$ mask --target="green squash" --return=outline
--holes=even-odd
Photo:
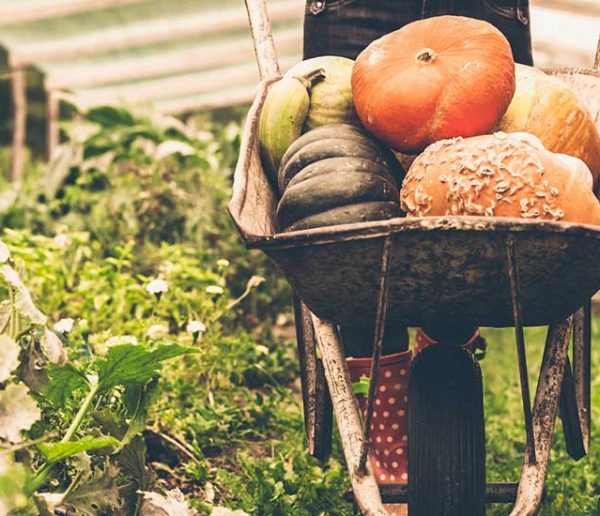
[[[305,129],[309,130],[322,125],[337,123],[344,123],[359,124],[358,118],[354,106],[351,85],[351,78],[354,61],[345,57],[335,56],[320,56],[303,61],[290,68],[285,74],[286,77],[296,77],[305,76],[311,72],[321,69],[324,71],[325,78],[313,86],[310,92],[310,106],[305,122]]]
[[[374,221],[379,220],[400,217],[402,213],[398,202],[366,202],[364,203],[352,204],[330,209],[317,214],[306,217],[297,221],[286,228],[285,232],[300,230],[343,224]]]

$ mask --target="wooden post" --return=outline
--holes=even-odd
[[[248,13],[259,71],[261,80],[265,80],[279,76],[280,72],[269,19],[265,0],[246,0],[246,5]]]
[[[60,142],[59,115],[60,117],[60,101],[58,96],[55,91],[47,89],[46,92],[46,125],[47,133],[46,137],[47,147],[47,159],[50,160],[54,157],[54,153]]]
[[[17,185],[21,182],[24,163],[25,147],[26,121],[27,110],[26,95],[26,78],[24,69],[20,67],[12,69],[11,74],[12,97],[13,113],[12,149],[10,178],[12,183]]]

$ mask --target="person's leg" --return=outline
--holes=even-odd
[[[447,14],[466,16],[485,20],[496,26],[507,38],[511,45],[516,62],[529,65],[533,65],[529,16],[529,0],[324,0],[307,0],[304,24],[304,59],[324,55],[339,55],[353,59],[374,40],[407,24],[418,19]]]
[[[403,26],[408,23],[420,18],[421,12],[421,0],[307,0],[304,23],[304,59],[325,55],[337,55],[355,59],[360,52],[376,39]]]
[[[533,65],[529,14],[529,0],[423,0],[423,18],[440,15],[450,14],[475,18],[487,21],[500,30],[508,40],[511,45],[515,61],[522,64]]]

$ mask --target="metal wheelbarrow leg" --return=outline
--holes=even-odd
[[[546,476],[553,432],[558,410],[559,398],[567,361],[568,347],[572,325],[572,317],[549,327],[538,381],[533,410],[533,425],[535,460],[531,460],[531,454],[525,454],[516,501],[511,516],[533,515],[537,513],[542,497]]]
[[[332,409],[331,400],[326,382],[322,360],[317,357],[315,332],[310,312],[297,296],[294,296],[294,310],[302,390],[305,428],[308,450],[310,455],[322,461],[326,461],[331,452],[332,434]]]

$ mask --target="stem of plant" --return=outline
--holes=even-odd
[[[10,288],[9,292],[11,309],[10,314],[9,331],[9,335],[11,339],[15,339],[16,335],[16,318],[15,295],[14,288]]]
[[[90,390],[83,401],[75,417],[60,442],[63,443],[70,441],[78,429],[90,405],[98,390],[98,383],[96,382],[90,384]],[[43,485],[54,466],[55,462],[49,462],[39,469],[35,476],[29,484],[26,490],[28,495],[33,494],[37,489]]]

